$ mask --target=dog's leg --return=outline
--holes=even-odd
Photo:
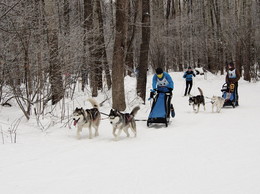
[[[134,137],[138,136],[137,135],[136,124],[134,123],[133,122],[130,126],[133,133],[134,133]]]
[[[113,126],[113,134],[115,138],[116,136],[116,132],[115,134],[116,130],[116,128],[117,127]]]
[[[221,109],[221,104],[218,104],[217,108],[217,112],[220,113]]]
[[[89,126],[89,139],[92,139],[93,135],[92,134],[92,128],[93,127]]]
[[[80,133],[81,131],[82,133],[82,127],[79,127],[78,125],[77,132],[77,138],[80,139],[81,138]]]
[[[95,136],[99,136],[98,128],[99,127],[95,125],[93,126],[95,129]]]
[[[214,111],[214,104],[212,102],[212,114]]]
[[[123,128],[124,132],[126,133],[127,137],[130,137],[130,135],[128,131],[128,127],[124,127],[126,128]]]
[[[200,112],[199,111],[200,105],[199,103],[197,109],[196,113]]]
[[[118,132],[115,138],[116,141],[120,140],[119,139],[119,137],[122,131],[122,128],[119,128]]]
[[[193,104],[193,110],[196,111],[195,106],[195,104]]]

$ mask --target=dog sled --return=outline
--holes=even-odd
[[[223,107],[228,106],[232,106],[234,109],[238,104],[238,100],[236,92],[235,84],[230,84],[224,83],[221,90],[222,94],[222,96],[225,100]]]
[[[170,112],[172,117],[175,117],[175,112],[172,104],[171,103],[172,92],[166,92],[160,91],[156,90],[158,91],[152,91],[150,94],[150,99],[152,99],[152,105],[151,110],[147,121],[147,125],[149,128],[151,124],[156,123],[164,123],[167,128],[170,120]]]

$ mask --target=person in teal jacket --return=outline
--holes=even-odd
[[[172,103],[171,105],[172,91],[174,88],[174,83],[171,77],[168,73],[163,71],[160,67],[156,69],[156,74],[154,74],[152,81],[152,86],[153,90],[151,92],[153,96],[154,91],[162,92],[167,94],[165,98],[165,101],[167,109],[167,117],[169,118],[171,112],[172,117],[176,116],[175,115],[175,113]],[[150,97],[151,99],[151,96]]]
[[[183,78],[187,79],[186,80],[186,87],[184,96],[188,95],[187,94],[187,92],[189,96],[190,94],[190,92],[192,88],[193,82],[193,77],[194,77],[196,76],[191,67],[188,67],[188,70],[184,73]]]

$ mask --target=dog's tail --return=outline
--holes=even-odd
[[[199,90],[201,96],[203,96],[203,94],[202,90],[198,87],[198,91]]]
[[[95,108],[99,109],[99,105],[95,99],[91,98],[89,98],[88,101],[92,104],[93,108]]]
[[[141,107],[137,106],[131,111],[130,115],[135,116],[140,109],[140,108]]]

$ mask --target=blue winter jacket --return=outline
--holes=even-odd
[[[194,72],[192,71],[186,71],[184,75],[183,74],[183,78],[187,79],[185,80],[188,81],[192,81],[193,75],[195,77],[196,76]]]
[[[174,82],[173,82],[171,77],[168,73],[164,72],[163,71],[163,76],[160,80],[160,78],[158,78],[156,74],[153,76],[152,85],[153,89],[158,89],[159,91],[168,92],[169,90],[168,88],[174,89]]]

